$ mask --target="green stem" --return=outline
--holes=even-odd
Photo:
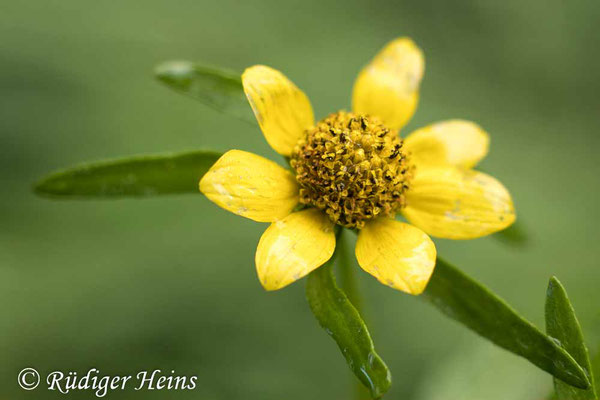
[[[347,235],[344,234],[345,230],[342,230],[339,235],[337,240],[338,252],[338,259],[340,284],[352,304],[363,318],[362,300],[356,274],[356,269],[352,263],[351,250],[347,242]]]

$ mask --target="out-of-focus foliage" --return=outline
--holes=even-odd
[[[187,95],[218,111],[252,123],[256,122],[243,90],[240,74],[220,68],[206,66],[185,61],[167,61],[159,65],[155,70],[155,74],[158,80],[174,90]]]

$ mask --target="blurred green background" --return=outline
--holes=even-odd
[[[63,398],[42,388],[26,393],[15,382],[19,370],[32,365],[43,374],[55,370],[86,372],[91,366],[111,375],[156,369],[198,376],[198,389],[184,392],[114,391],[108,396],[115,399],[350,399],[354,379],[334,343],[318,326],[305,303],[303,280],[275,294],[263,291],[255,274],[253,259],[258,238],[266,226],[224,212],[199,195],[142,200],[90,201],[51,201],[33,196],[30,185],[48,171],[83,161],[146,153],[202,148],[247,150],[274,158],[257,127],[233,120],[155,83],[152,68],[163,60],[190,59],[240,70],[259,62],[281,69],[310,96],[318,118],[349,105],[351,86],[358,71],[388,40],[405,35],[413,37],[425,52],[427,65],[419,109],[405,132],[440,119],[463,118],[479,122],[492,136],[492,149],[482,168],[498,177],[513,193],[520,220],[531,235],[527,247],[512,247],[492,237],[466,242],[436,241],[440,253],[498,292],[539,326],[543,326],[543,302],[548,277],[557,275],[569,291],[592,349],[600,342],[598,239],[600,235],[600,164],[596,150],[600,144],[600,37],[597,32],[599,1],[368,1],[305,0],[301,1],[83,1],[79,0],[2,2],[0,10],[0,399]],[[416,398],[435,389],[450,364],[463,365],[471,347],[484,348],[488,358],[483,366],[494,371],[501,358],[528,374],[541,394],[551,389],[551,379],[525,361],[497,350],[420,300],[382,286],[360,270],[360,283],[365,294],[366,314],[378,350],[392,370],[395,382],[387,398]],[[454,382],[472,383],[467,372],[455,374]],[[73,399],[93,398],[91,391],[68,394]],[[510,368],[498,368],[495,379],[503,381]]]

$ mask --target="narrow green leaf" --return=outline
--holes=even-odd
[[[200,179],[222,154],[210,151],[192,151],[182,153],[140,156],[79,165],[62,171],[55,172],[47,176],[35,185],[34,189],[37,194],[58,197],[87,197],[91,198],[108,197],[138,197],[168,194],[199,193],[198,185]]]
[[[325,331],[336,341],[350,368],[360,381],[368,388],[373,398],[380,398],[391,387],[391,374],[384,362],[375,351],[374,346],[366,325],[343,291],[336,284],[332,271],[333,259],[308,275],[306,293],[311,310]]]
[[[243,90],[240,74],[224,69],[197,64],[186,61],[170,61],[159,65],[155,71],[157,79],[178,92],[185,94],[218,111],[228,114],[255,125],[256,121]]]
[[[584,371],[577,363],[563,348],[528,321],[522,317],[504,301],[482,285],[446,262],[438,258],[435,270],[424,294],[424,298],[428,300],[443,313],[456,320],[497,345],[507,350],[525,358],[543,370],[575,386],[582,388],[590,387],[590,383]]]
[[[491,236],[494,238],[509,245],[519,247],[526,246],[530,238],[528,236],[527,231],[522,222],[518,220],[508,228],[498,232]]]
[[[584,369],[592,385],[586,390],[576,388],[558,379],[554,378],[554,384],[557,397],[557,400],[597,400],[594,385],[594,380],[591,363],[586,345],[585,345],[582,332],[574,310],[567,295],[566,291],[556,277],[552,277],[549,282],[547,293],[545,309],[546,325],[546,330],[547,334],[556,340]]]

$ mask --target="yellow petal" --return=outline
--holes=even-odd
[[[271,222],[283,218],[289,214],[298,203],[298,187],[294,176],[287,170],[275,163],[262,157],[248,152],[237,150],[230,150],[221,157],[210,169],[200,181],[200,191],[212,201],[221,207],[236,214],[261,222]]]
[[[396,289],[415,295],[422,293],[426,286],[434,270],[436,257],[436,248],[431,239],[421,230],[408,224],[386,218],[379,218],[366,224],[359,234],[355,251],[359,265],[367,272],[374,276],[382,283]]]
[[[467,168],[473,167],[487,154],[489,146],[489,135],[473,122],[461,120],[449,120],[436,123],[417,130],[406,137],[405,142],[405,148],[411,153],[411,161],[418,166],[436,166],[451,165]]]
[[[374,115],[381,118],[388,127],[395,130],[400,128],[407,123],[415,112],[418,101],[419,86],[424,73],[424,58],[422,52],[410,38],[399,38],[386,45],[366,67],[361,71],[354,85],[352,102],[354,113]]]
[[[242,76],[243,87],[246,95],[266,140],[275,151],[285,156],[289,156],[303,133],[307,129],[314,125],[313,111],[310,102],[305,94],[280,72],[267,66],[257,65],[245,70]]]
[[[413,224],[433,236],[451,239],[471,239],[487,235],[506,228],[515,221],[515,213],[513,203],[510,195],[506,188],[493,177],[477,171],[448,167],[445,168],[418,169],[406,194],[407,205],[403,212],[404,216]]]
[[[255,259],[258,276],[265,290],[276,290],[282,288],[306,275],[323,264],[330,259],[335,249],[336,242],[334,232],[334,226],[330,219],[321,211],[313,208],[291,214],[282,220],[275,222],[269,226],[260,239],[257,249]]]

